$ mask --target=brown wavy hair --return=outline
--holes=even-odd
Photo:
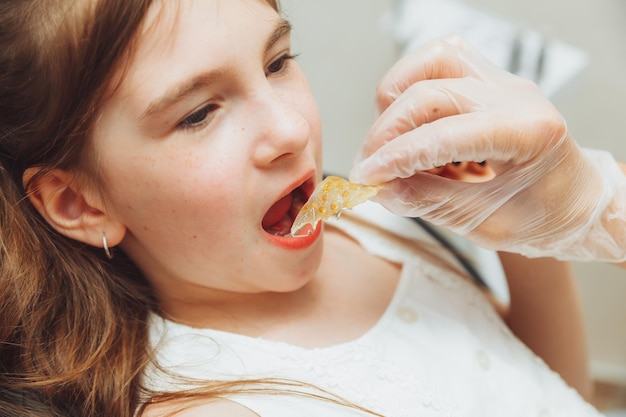
[[[105,416],[132,417],[146,393],[142,384],[142,374],[151,357],[147,321],[149,313],[157,310],[157,303],[147,283],[134,265],[119,250],[112,262],[102,252],[58,234],[38,214],[27,198],[22,178],[26,168],[37,167],[43,172],[56,168],[89,173],[91,168],[88,145],[91,130],[99,111],[99,105],[114,87],[113,78],[132,54],[137,35],[152,0],[1,0],[0,5],[0,416]],[[216,396],[238,389],[238,383],[217,384],[204,391]],[[276,1],[266,0],[273,8],[279,9]]]

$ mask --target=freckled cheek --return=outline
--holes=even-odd
[[[204,175],[192,176],[182,176],[173,183],[168,185],[169,194],[166,198],[173,214],[183,217],[192,223],[213,229],[223,226],[239,216],[243,216],[239,202],[241,198],[240,187],[235,186],[232,179],[223,178],[213,171]]]
[[[321,122],[319,114],[317,111],[317,106],[311,112],[309,118],[309,123],[311,131],[311,139],[313,143],[314,151],[317,157],[317,159],[321,159],[322,151],[322,133]]]
[[[146,242],[159,242],[167,246],[172,246],[170,250],[176,252],[183,248],[200,244],[206,248],[214,244],[221,235],[230,234],[237,223],[237,218],[244,218],[233,206],[228,204],[231,199],[223,194],[215,194],[212,190],[197,182],[198,187],[177,187],[173,189],[168,186],[160,186],[164,193],[134,200],[135,208],[126,208],[124,216],[130,231]]]
[[[278,87],[282,98],[288,105],[290,109],[294,109],[303,117],[304,117],[312,127],[321,125],[317,103],[305,76],[301,72],[293,78]]]
[[[301,105],[301,112],[307,120],[313,135],[321,137],[321,118],[317,104],[312,94],[308,91],[303,94],[303,96],[297,105]]]
[[[164,193],[183,192],[187,182],[195,176],[202,175],[197,172],[202,165],[201,156],[190,151],[183,153],[179,152],[174,149],[166,149],[154,152],[145,152],[139,155],[131,156],[124,160],[118,158],[114,169],[108,170],[107,176],[111,179],[110,183],[116,185],[116,191],[123,189],[128,189],[132,192],[141,195],[148,195],[152,193]]]
[[[130,169],[124,172],[118,172],[112,180],[109,193],[111,204],[128,226],[140,227],[142,229],[155,228],[154,223],[160,221],[171,221],[182,226],[185,220],[194,221],[206,221],[208,213],[219,212],[218,208],[226,206],[231,197],[213,182],[209,183],[204,178],[187,174],[183,169],[168,169],[164,168],[154,170]],[[189,161],[183,163],[193,163]]]
[[[194,227],[215,228],[217,224],[226,223],[230,220],[224,213],[234,216],[245,217],[240,213],[241,188],[233,185],[237,180],[239,171],[234,172],[232,155],[213,149],[207,149],[182,145],[178,142],[174,142],[176,146],[167,144],[163,147],[158,144],[151,148],[128,149],[122,154],[108,154],[103,169],[109,200],[118,217],[135,233],[144,233],[170,229],[172,233],[183,233],[193,240],[199,234],[190,232]],[[215,155],[221,155],[218,159]]]

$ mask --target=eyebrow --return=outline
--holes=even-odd
[[[265,49],[266,51],[270,49],[277,42],[284,37],[290,34],[292,29],[290,22],[285,19],[281,18],[278,22],[273,32],[269,38],[266,44]]]
[[[176,85],[161,96],[150,103],[145,112],[142,114],[141,119],[145,119],[163,111],[165,109],[180,101],[197,90],[215,83],[225,75],[225,70],[221,69],[217,69],[212,71],[194,76]],[[265,52],[270,49],[280,40],[291,33],[292,27],[289,21],[281,18],[277,23],[270,36],[269,36],[265,45]]]

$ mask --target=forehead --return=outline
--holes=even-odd
[[[170,35],[185,33],[185,28],[194,28],[198,36],[209,35],[217,36],[224,33],[224,28],[236,33],[252,23],[260,25],[264,23],[278,18],[278,8],[275,2],[264,0],[183,0],[179,1],[161,0],[153,3],[144,20],[138,41],[144,44],[149,44],[151,40],[162,48],[175,38]],[[199,26],[204,30],[197,32]]]
[[[264,0],[190,0],[180,1],[162,0],[154,3],[149,10],[129,58],[118,79],[120,90],[133,93],[137,88],[159,93],[154,90],[186,77],[193,71],[206,71],[221,67],[225,70],[231,69],[234,59],[246,58],[252,60],[258,57],[262,52],[267,39],[281,19],[274,7]]]

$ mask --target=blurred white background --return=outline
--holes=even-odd
[[[307,74],[321,111],[324,129],[326,171],[346,175],[351,166],[360,143],[372,122],[374,93],[377,81],[400,54],[401,49],[383,22],[383,16],[395,6],[394,0],[282,0],[284,15],[294,23],[294,51],[302,53],[299,61]],[[551,99],[567,119],[570,130],[582,145],[610,150],[619,160],[626,161],[626,0],[537,0],[515,1],[489,0],[465,0],[463,4],[502,19],[520,28],[537,31],[547,38],[555,38],[586,53],[588,60],[585,68]],[[597,379],[626,385],[626,271],[609,265],[590,263],[574,265],[580,285],[588,333],[592,372]]]

